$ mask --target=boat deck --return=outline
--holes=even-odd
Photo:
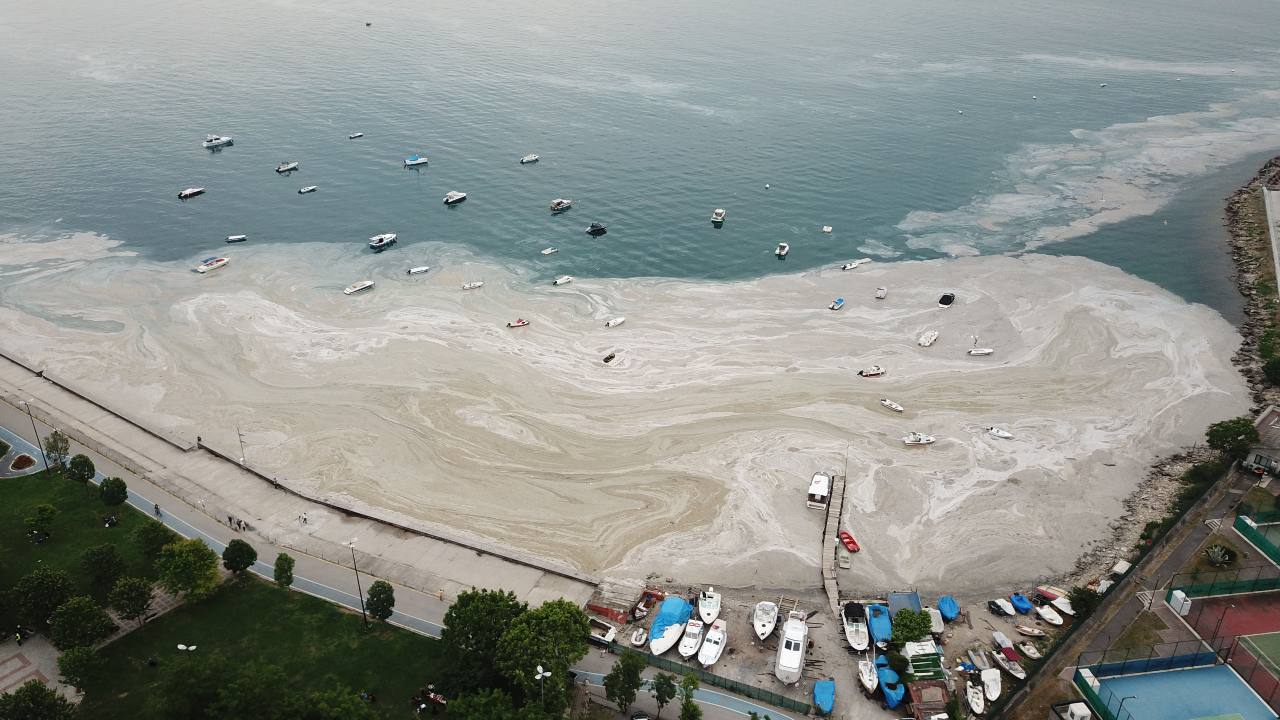
[[[828,597],[833,617],[840,619],[840,600],[837,576],[838,551],[840,544],[838,539],[847,477],[843,475],[832,475],[831,494],[828,504],[828,514],[824,529],[822,543],[822,572],[824,588]]]

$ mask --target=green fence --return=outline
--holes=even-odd
[[[811,710],[810,704],[773,692],[716,675],[701,668],[688,665],[672,660],[641,652],[640,655],[653,667],[673,673],[679,677],[692,672],[704,686],[713,686],[766,703],[773,706],[807,715]],[[609,650],[616,654],[636,650],[616,643],[609,643]]]
[[[1256,524],[1262,524],[1273,523],[1280,519],[1280,512],[1260,513],[1252,519],[1242,515],[1237,516],[1233,525],[1236,531],[1246,538],[1268,557],[1271,561],[1280,564],[1280,549],[1261,532],[1257,529]]]

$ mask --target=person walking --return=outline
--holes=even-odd
[[[158,504],[154,504],[153,507],[153,511],[155,515],[155,516],[160,517],[162,513],[161,512],[160,506]]]

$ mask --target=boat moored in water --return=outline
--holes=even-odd
[[[230,235],[226,237],[225,242],[229,244],[244,242],[248,239],[248,235],[240,234],[238,235]]]
[[[385,233],[370,237],[368,243],[369,247],[377,252],[385,249],[396,243],[398,236],[394,233]]]
[[[318,188],[318,186],[307,186],[299,189],[298,192],[300,194],[307,194],[315,192]]]
[[[202,187],[193,187],[181,190],[178,194],[178,198],[185,200],[205,193],[207,191]]]
[[[554,247],[547,247],[549,248],[544,248],[541,252],[542,255],[550,255],[559,252],[558,248]]]
[[[606,328],[610,328],[617,327],[623,324],[626,320],[626,318],[622,316],[618,316],[620,317],[615,317],[608,320],[604,324]]]
[[[565,211],[571,208],[573,204],[572,199],[557,198],[550,204],[549,208],[552,213],[557,213]]]
[[[459,203],[467,199],[467,193],[456,191],[449,191],[443,198],[443,203],[446,205],[451,205]]]
[[[593,222],[586,228],[585,232],[590,235],[595,236],[600,236],[607,233],[607,226],[598,222]]]
[[[929,347],[938,339],[939,335],[938,331],[934,330],[929,330],[921,335],[918,341],[918,345],[922,347]]]
[[[540,156],[536,154],[528,154],[520,158],[520,164],[525,164],[536,163],[540,158]]]
[[[987,428],[987,434],[1000,439],[1012,439],[1014,436],[1009,431],[999,427],[992,426]]]
[[[862,377],[867,378],[883,376],[887,371],[882,367],[877,365],[872,366],[859,370],[857,374]]]
[[[839,310],[843,308],[845,304],[845,299],[842,297],[838,297],[829,304],[829,309],[834,311]]]
[[[370,289],[375,285],[374,281],[364,280],[353,284],[347,287],[343,290],[344,294],[351,295]]]
[[[484,281],[471,281],[462,284],[461,287],[462,290],[469,290],[478,289],[484,286]]]
[[[426,273],[430,270],[430,266],[417,266],[415,267],[411,267],[405,272],[410,275]]]
[[[552,281],[553,286],[558,286],[568,284],[574,280],[573,276],[567,275],[563,275],[556,278]]]
[[[726,218],[726,210],[722,208],[718,208],[712,211],[711,220],[714,223],[723,223]]]
[[[214,149],[234,145],[233,138],[226,136],[221,136],[214,134],[208,134],[206,138],[202,143],[202,147],[209,149]]]
[[[415,154],[403,160],[404,167],[414,167],[428,164],[428,159],[426,156],[422,156]]]
[[[953,305],[956,298],[955,294],[951,292],[947,292],[940,296],[938,303],[940,308],[948,308]]]
[[[905,410],[902,405],[887,398],[881,398],[879,401],[880,404],[890,410],[897,413],[901,413]]]
[[[530,324],[529,321],[519,317],[516,321],[510,321],[506,323],[506,327],[511,328],[516,328],[528,326]]]
[[[288,173],[297,170],[299,167],[299,162],[292,161],[290,162],[283,162],[278,165],[276,169],[276,173]]]
[[[789,244],[785,242],[780,242],[775,249],[775,254],[779,259],[784,258],[788,255],[790,248]]]
[[[887,288],[883,287],[878,287],[876,290],[874,295],[875,299],[885,299],[887,296]]]
[[[870,259],[866,258],[862,258],[848,262],[841,266],[841,270],[847,271],[848,270],[854,270],[862,265],[870,262]]]
[[[358,139],[364,137],[364,132],[355,132],[348,135],[349,140]]]
[[[917,432],[909,432],[903,439],[903,444],[910,446],[919,446],[933,444],[936,440],[933,436]]]

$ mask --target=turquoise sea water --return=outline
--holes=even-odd
[[[1235,316],[1238,310],[1219,226],[1221,198],[1280,144],[1280,81],[1276,77],[1280,4],[1266,0],[1211,4],[1181,0],[957,3],[945,0],[780,3],[493,1],[458,3],[225,2],[212,7],[131,0],[108,4],[1,2],[0,16],[0,231],[34,241],[70,231],[100,232],[149,257],[178,260],[220,251],[226,234],[248,233],[252,242],[341,241],[358,253],[366,236],[394,230],[404,245],[429,240],[461,244],[502,261],[537,267],[540,274],[746,278],[870,255],[888,260],[1038,249],[1095,256]],[[213,154],[199,146],[208,131],[235,136],[236,146]],[[574,210],[553,218],[545,206],[561,195],[578,201]],[[445,209],[439,198],[454,188],[471,194],[463,205]],[[405,170],[400,160],[416,152],[432,158],[428,168]],[[184,186],[207,186],[208,195],[180,203],[175,193]],[[608,236],[592,241],[581,230],[597,219],[610,227]],[[301,161],[301,172],[281,177],[273,169],[282,160]],[[727,208],[729,220],[718,230],[708,220],[713,208]],[[785,264],[771,256],[779,240],[793,245]],[[530,151],[544,157],[536,166],[516,163]],[[314,183],[319,192],[301,197],[295,190]]]

